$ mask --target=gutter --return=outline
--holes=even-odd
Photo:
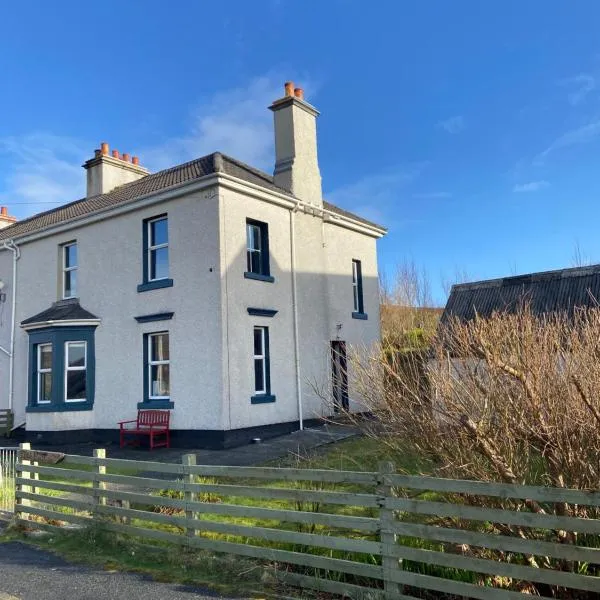
[[[291,196],[268,189],[221,172],[206,175],[199,179],[182,183],[159,192],[153,192],[122,204],[104,207],[69,220],[61,222],[31,233],[26,233],[16,239],[22,244],[84,226],[145,207],[170,200],[186,194],[201,191],[216,185],[220,185],[261,199],[286,208],[302,209],[305,213],[328,218],[327,222],[341,226],[375,238],[381,238],[388,232],[384,229],[369,226],[356,220],[321,207],[317,207]],[[7,244],[13,241],[7,240]]]
[[[11,326],[10,342],[9,351],[4,348],[0,348],[3,352],[7,354],[9,358],[9,376],[8,407],[11,412],[13,408],[14,390],[14,358],[15,336],[16,304],[16,294],[17,286],[16,282],[17,276],[17,262],[20,257],[20,250],[13,240],[11,239],[3,242],[3,248],[12,252],[13,256],[12,287]]]
[[[297,206],[290,211],[290,240],[291,262],[292,290],[293,326],[295,361],[296,380],[297,392],[297,397],[299,428],[301,432],[304,428],[303,419],[303,412],[302,393],[300,371],[299,348],[298,316],[297,297],[296,268],[295,228],[295,215],[298,209]]]

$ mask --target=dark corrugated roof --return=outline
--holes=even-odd
[[[442,317],[442,322],[454,315],[462,320],[471,320],[477,315],[488,318],[493,312],[513,312],[524,302],[528,303],[535,315],[559,312],[565,312],[572,314],[576,308],[595,307],[599,305],[600,297],[600,264],[524,275],[464,284],[458,284],[453,286]]]
[[[99,318],[82,307],[77,299],[63,300],[53,303],[51,307],[33,316],[22,321],[20,325],[26,325],[51,321],[82,320],[97,319]]]
[[[271,176],[224,154],[217,152],[144,177],[136,181],[123,185],[108,193],[75,201],[35,215],[0,230],[0,240],[14,238],[41,231],[49,227],[109,208],[161,191],[216,173],[221,172],[276,192],[291,195],[287,191],[275,185]],[[340,215],[349,217],[370,226],[381,227],[328,203],[323,203],[326,208]]]

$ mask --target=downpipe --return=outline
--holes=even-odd
[[[9,356],[9,399],[8,406],[9,410],[13,410],[14,398],[14,359],[15,337],[16,301],[16,293],[17,287],[16,283],[17,277],[17,262],[20,257],[20,249],[12,239],[3,243],[2,247],[7,250],[11,251],[13,255],[12,282],[11,319],[10,345],[8,350],[0,346],[0,350]]]

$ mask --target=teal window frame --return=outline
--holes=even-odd
[[[274,282],[274,278],[270,274],[270,257],[269,242],[268,223],[248,218],[246,222],[246,270],[244,274],[244,278],[267,282]],[[250,247],[250,229],[253,228],[258,231],[259,249],[254,249]],[[259,271],[253,270],[253,262],[250,255],[254,252],[259,252]]]
[[[362,274],[362,264],[360,260],[356,259],[352,259],[352,282],[353,306],[352,319],[367,320],[368,316],[364,311],[363,281]]]
[[[167,330],[162,330],[158,331],[154,331],[143,334],[143,400],[137,404],[138,409],[170,409],[174,408],[174,403],[171,399],[171,333]],[[159,334],[169,334],[169,397],[159,398],[150,398],[150,381],[151,369],[149,347],[150,337]]]
[[[95,326],[80,326],[78,327],[51,327],[34,330],[29,332],[29,369],[28,404],[25,412],[66,412],[92,410],[94,405],[95,391]],[[65,401],[66,371],[66,352],[67,342],[86,342],[86,401]],[[52,364],[51,369],[52,377],[50,402],[38,403],[38,347],[46,344],[52,344]]]
[[[167,236],[169,229],[169,221],[167,212],[143,220],[142,237],[142,283],[137,286],[137,291],[142,292],[164,288],[173,287],[173,279],[169,277],[157,279],[150,279],[150,259],[153,249],[150,244],[150,231],[151,223],[164,219],[167,221]],[[170,241],[167,241],[169,276],[171,271],[170,264]]]
[[[255,392],[251,397],[251,404],[271,403],[276,401],[276,396],[271,393],[270,352],[269,327],[260,325],[254,325],[252,332],[253,356],[253,375]],[[257,330],[262,330],[262,341],[261,358],[257,360],[262,360],[264,365],[263,372],[264,386],[264,390],[256,391],[256,363],[257,357],[254,344],[255,340],[254,337]]]

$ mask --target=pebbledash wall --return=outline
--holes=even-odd
[[[143,398],[143,333],[169,330],[171,361],[171,396],[177,407],[172,413],[173,427],[177,429],[223,429],[222,380],[220,376],[221,338],[218,201],[214,194],[199,192],[173,200],[53,235],[21,245],[21,257],[18,262],[17,307],[16,319],[14,408],[18,423],[26,417],[27,432],[103,429],[115,430],[117,421],[135,417],[137,405]],[[101,318],[95,333],[96,377],[94,408],[89,411],[25,413],[28,396],[28,334],[18,326],[21,321],[47,308],[59,298],[59,245],[77,239],[79,256],[78,295],[81,306]],[[136,288],[142,281],[142,220],[164,213],[168,214],[170,275],[174,286],[139,293]],[[144,323],[138,323],[134,317],[173,311],[172,320]],[[5,320],[0,328],[4,340],[9,323]],[[3,383],[7,361],[3,361],[1,375]],[[9,252],[2,252],[3,268]]]
[[[296,429],[299,416],[293,317],[291,218],[294,222],[298,321],[298,361],[304,418],[308,421],[331,413],[331,406],[315,393],[313,384],[327,385],[330,374],[330,340],[343,339],[348,343],[369,344],[379,338],[377,274],[375,238],[324,221],[321,217],[288,209],[242,193],[216,186],[79,227],[21,244],[18,268],[15,355],[14,409],[17,423],[25,421],[29,437],[37,442],[84,439],[115,439],[118,420],[133,418],[143,395],[143,335],[152,331],[170,331],[172,423],[182,445],[229,445],[247,438],[255,427],[280,424],[280,431]],[[79,256],[78,295],[81,306],[101,319],[95,333],[96,374],[94,407],[88,411],[25,413],[28,397],[28,335],[18,324],[45,309],[59,298],[59,245],[77,239]],[[170,275],[174,286],[138,293],[137,286],[142,280],[142,221],[161,214],[168,214]],[[246,218],[268,222],[272,283],[246,279]],[[254,325],[267,325],[270,331],[271,387],[276,402],[252,405],[253,384],[252,339]],[[369,320],[353,320],[351,259],[362,260],[365,310]],[[7,347],[10,335],[10,297],[8,293],[0,328],[0,342]],[[135,317],[173,311],[172,320],[138,324]],[[0,251],[1,273],[11,274],[12,253]],[[274,317],[249,316],[248,307],[276,310]],[[8,360],[0,362],[0,377],[6,398]],[[10,278],[6,277],[7,289],[13,288]]]

